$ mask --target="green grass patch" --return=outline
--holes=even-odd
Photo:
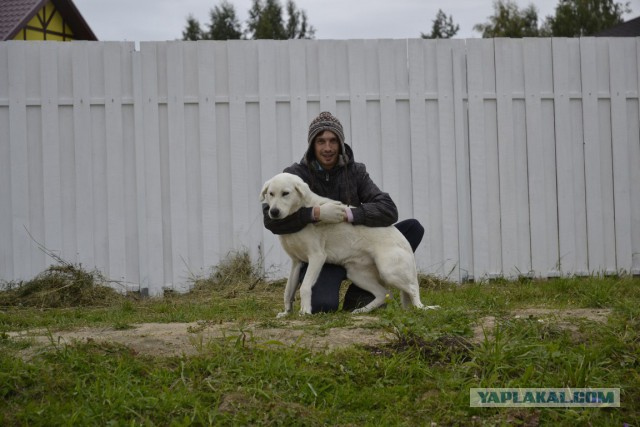
[[[142,299],[118,295],[106,299],[95,292],[92,303],[82,296],[74,300],[60,293],[75,286],[86,290],[105,285],[98,275],[78,268],[45,271],[37,284],[16,284],[0,295],[0,425],[310,425],[569,425],[640,425],[640,373],[640,279],[627,277],[598,277],[455,284],[421,276],[423,302],[442,306],[438,311],[401,310],[398,293],[394,293],[386,308],[371,313],[363,324],[362,317],[340,312],[303,318],[275,319],[281,308],[284,283],[266,283],[247,257],[242,254],[213,270],[209,277],[194,279],[193,290],[186,294],[169,294],[163,299]],[[27,340],[15,340],[11,334],[29,329],[66,330],[77,328],[103,328],[125,332],[141,323],[168,323],[172,322],[199,322],[190,330],[200,351],[191,355],[163,356],[138,352],[122,344],[93,340],[63,343],[54,338],[44,347]],[[469,391],[473,387],[621,387],[622,408],[600,409],[507,408],[469,408]],[[245,330],[250,326],[258,329],[279,328],[293,332],[302,330],[326,338],[342,329],[361,327],[380,332],[386,339],[378,344],[355,344],[330,351],[263,341]],[[237,332],[224,339],[196,341],[207,326],[234,321]],[[574,313],[592,313],[601,317],[582,317]],[[85,283],[84,272],[93,278]]]

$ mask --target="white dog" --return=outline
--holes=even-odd
[[[278,313],[278,317],[287,316],[292,310],[295,293],[298,286],[300,271],[303,261],[309,264],[300,288],[301,314],[311,314],[311,291],[325,262],[344,266],[347,272],[347,277],[361,288],[373,294],[376,298],[364,307],[353,311],[353,313],[362,313],[371,311],[384,303],[387,292],[382,283],[400,289],[403,307],[413,306],[423,309],[433,309],[439,306],[425,306],[421,303],[414,255],[408,242],[396,227],[370,227],[346,223],[330,224],[320,223],[310,224],[298,232],[279,236],[284,249],[291,258],[292,264],[284,295],[285,312]],[[336,203],[336,201],[319,196],[311,191],[308,185],[298,176],[282,172],[266,182],[261,192],[260,201],[269,205],[269,217],[274,219],[283,218],[303,207],[319,206],[326,203]]]

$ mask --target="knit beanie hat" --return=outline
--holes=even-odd
[[[330,113],[328,112],[321,112],[311,123],[309,127],[308,139],[309,149],[311,149],[311,145],[314,141],[316,136],[325,131],[332,131],[338,138],[340,146],[340,152],[338,164],[340,166],[346,165],[349,159],[344,145],[345,141],[343,128],[339,120]]]

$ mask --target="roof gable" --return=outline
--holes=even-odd
[[[635,18],[607,29],[595,34],[595,36],[600,37],[633,37],[640,36],[640,16]]]
[[[48,2],[52,3],[71,28],[77,40],[98,40],[95,35],[71,0],[2,0],[0,3],[0,40],[12,40],[18,33]]]

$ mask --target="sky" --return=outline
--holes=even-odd
[[[453,0],[446,2],[431,0],[294,0],[298,8],[306,11],[309,23],[316,29],[315,39],[394,39],[419,38],[422,33],[430,33],[433,21],[440,8],[461,27],[455,38],[477,38],[482,36],[472,28],[475,24],[488,22],[488,17],[494,14],[493,0]],[[204,29],[209,20],[209,12],[221,0],[74,0],[75,4],[100,41],[160,41],[181,39],[187,18],[191,14],[199,21]],[[533,3],[537,7],[539,19],[553,14],[559,0],[515,0],[521,9]],[[240,21],[244,25],[253,0],[227,0],[234,5]],[[626,20],[640,16],[640,0],[630,0],[631,14],[623,16]],[[286,0],[280,0],[284,6]]]

